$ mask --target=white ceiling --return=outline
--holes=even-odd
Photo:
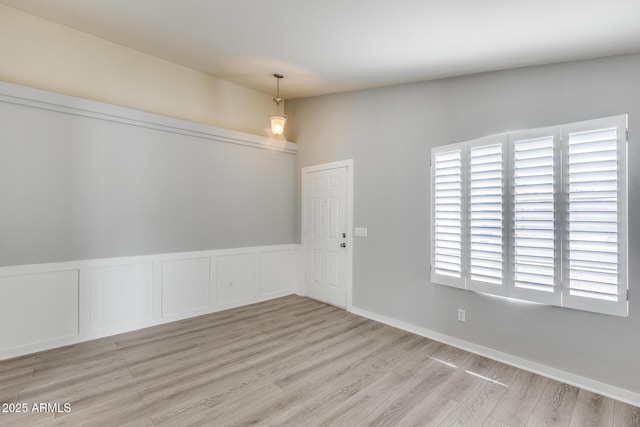
[[[275,88],[274,72],[285,74],[280,93],[286,98],[301,97],[531,65],[566,61],[640,51],[640,0],[106,0],[0,0],[3,4],[158,57],[267,93],[273,93]]]

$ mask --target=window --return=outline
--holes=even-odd
[[[627,116],[618,116],[558,126],[517,132],[432,148],[432,239],[431,278],[434,283],[542,303],[622,316],[628,315],[627,290],[627,176],[626,154]]]

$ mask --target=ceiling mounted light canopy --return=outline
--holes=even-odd
[[[283,101],[279,94],[279,84],[280,80],[284,77],[282,74],[275,74],[273,75],[277,80],[277,90],[276,97],[273,98],[273,101],[277,104],[277,108],[276,115],[270,116],[271,130],[274,135],[282,135],[284,131],[285,124],[287,120],[286,115],[280,113],[280,105]]]

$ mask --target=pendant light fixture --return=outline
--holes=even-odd
[[[277,90],[276,97],[273,98],[273,101],[277,104],[277,108],[276,115],[270,116],[271,130],[274,135],[282,135],[284,131],[285,124],[287,120],[286,115],[280,113],[280,105],[283,101],[279,94],[279,84],[280,80],[284,77],[282,74],[275,74],[273,75],[277,80]]]

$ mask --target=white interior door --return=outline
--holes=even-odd
[[[307,296],[343,308],[347,307],[347,292],[348,256],[347,245],[348,241],[347,216],[347,179],[348,173],[347,166],[305,172],[304,220],[303,225],[305,260],[305,283]]]

